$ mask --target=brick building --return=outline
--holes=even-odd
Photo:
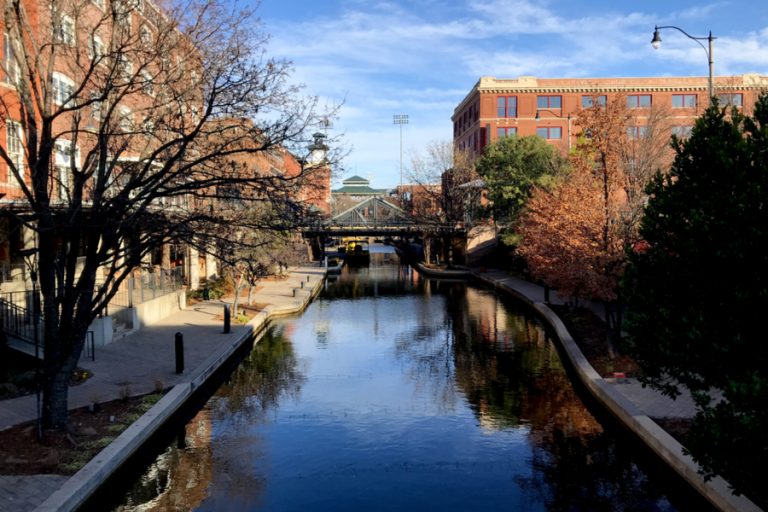
[[[512,135],[538,135],[566,150],[574,145],[578,131],[578,112],[596,101],[602,103],[619,94],[626,97],[627,105],[633,113],[636,125],[628,129],[628,136],[640,136],[652,108],[659,107],[667,109],[670,132],[685,135],[708,104],[708,81],[706,77],[591,78],[539,78],[532,76],[522,76],[515,79],[502,79],[491,77],[482,77],[455,109],[452,117],[454,147],[478,155],[485,146],[501,137]],[[714,88],[721,105],[730,104],[750,111],[760,92],[768,89],[768,76],[746,75],[715,77]]]

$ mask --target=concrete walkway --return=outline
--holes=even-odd
[[[183,383],[193,383],[211,371],[211,358],[231,348],[233,342],[249,335],[253,327],[232,324],[230,334],[223,334],[223,314],[225,301],[206,301],[191,306],[168,317],[157,325],[146,327],[121,339],[102,347],[96,347],[95,361],[83,358],[79,366],[92,372],[93,376],[84,383],[69,389],[69,408],[73,409],[130,395],[141,395]],[[309,300],[310,291],[323,278],[325,270],[316,266],[291,268],[286,279],[260,282],[254,298],[255,303],[268,305],[265,309],[269,316],[295,313]],[[66,481],[67,477],[52,475],[32,475],[28,476],[0,476],[0,512],[21,512],[33,510],[44,501]],[[36,396],[25,396],[0,402],[0,429],[36,419]],[[176,331],[184,335],[185,373],[175,375],[174,339]]]

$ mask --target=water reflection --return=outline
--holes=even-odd
[[[141,479],[121,510],[434,510],[674,510],[656,483],[638,468],[630,451],[601,426],[582,404],[569,381],[552,341],[537,320],[491,292],[458,282],[428,280],[401,264],[385,264],[375,252],[370,267],[347,269],[300,318],[282,320],[263,339],[187,428],[187,448],[170,447]]]
[[[211,423],[209,410],[203,409],[185,427],[181,435],[182,441],[164,451],[133,486],[127,494],[122,505],[114,509],[118,511],[143,510],[193,510],[203,502],[213,479],[213,456],[211,444]]]
[[[217,421],[235,424],[249,424],[262,420],[266,413],[276,410],[282,398],[294,398],[298,396],[305,379],[290,339],[292,329],[291,325],[272,326],[231,376],[219,389],[211,403],[211,409]]]
[[[244,454],[257,458],[262,455],[262,447],[246,434],[253,425],[265,420],[266,415],[277,410],[281,399],[298,397],[305,378],[289,338],[290,326],[271,327],[209,402],[185,427],[177,444],[167,448],[128,493],[123,504],[114,510],[120,511],[139,510],[194,510],[203,504],[211,486],[226,494],[231,504],[241,504],[246,507],[260,496],[265,477],[249,470],[248,458]],[[213,457],[213,438],[227,437],[229,441],[216,444],[216,458]],[[216,430],[214,437],[213,424]]]

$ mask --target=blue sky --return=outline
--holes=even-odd
[[[329,135],[343,135],[343,143],[350,151],[338,173],[341,178],[356,174],[370,179],[373,187],[394,187],[400,181],[400,131],[392,121],[393,114],[408,114],[409,124],[403,127],[403,150],[407,176],[410,157],[434,141],[450,141],[452,134],[451,116],[454,108],[482,75],[508,79],[528,74],[540,77],[679,76],[707,76],[707,59],[703,48],[673,29],[662,31],[663,45],[656,51],[650,45],[654,25],[676,25],[694,36],[706,36],[711,29],[714,36],[715,75],[754,73],[768,75],[768,3],[764,0],[707,2],[647,0],[643,2],[556,0],[549,1],[513,0],[263,0],[257,12],[267,33],[271,34],[268,53],[293,61],[295,81],[305,85],[306,93],[319,96],[325,103],[344,103]]]

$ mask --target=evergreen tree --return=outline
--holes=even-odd
[[[721,474],[739,491],[766,505],[768,492],[763,484],[764,462],[768,457],[768,349],[762,316],[768,309],[768,180],[768,95],[762,94],[751,117],[734,109],[727,111],[712,106],[698,120],[688,140],[672,139],[676,156],[669,175],[657,175],[648,188],[650,197],[640,231],[643,241],[631,255],[623,287],[628,305],[628,344],[645,372],[644,381],[669,395],[676,396],[683,386],[692,392],[698,408],[691,436],[686,444],[707,475]]]
[[[535,186],[551,184],[555,178],[564,174],[568,161],[552,146],[539,136],[510,136],[501,139],[487,147],[476,163],[476,171],[484,179],[488,192],[488,197],[492,203],[491,212],[501,229],[506,243],[516,244],[517,238],[511,232],[513,225],[522,211]]]

